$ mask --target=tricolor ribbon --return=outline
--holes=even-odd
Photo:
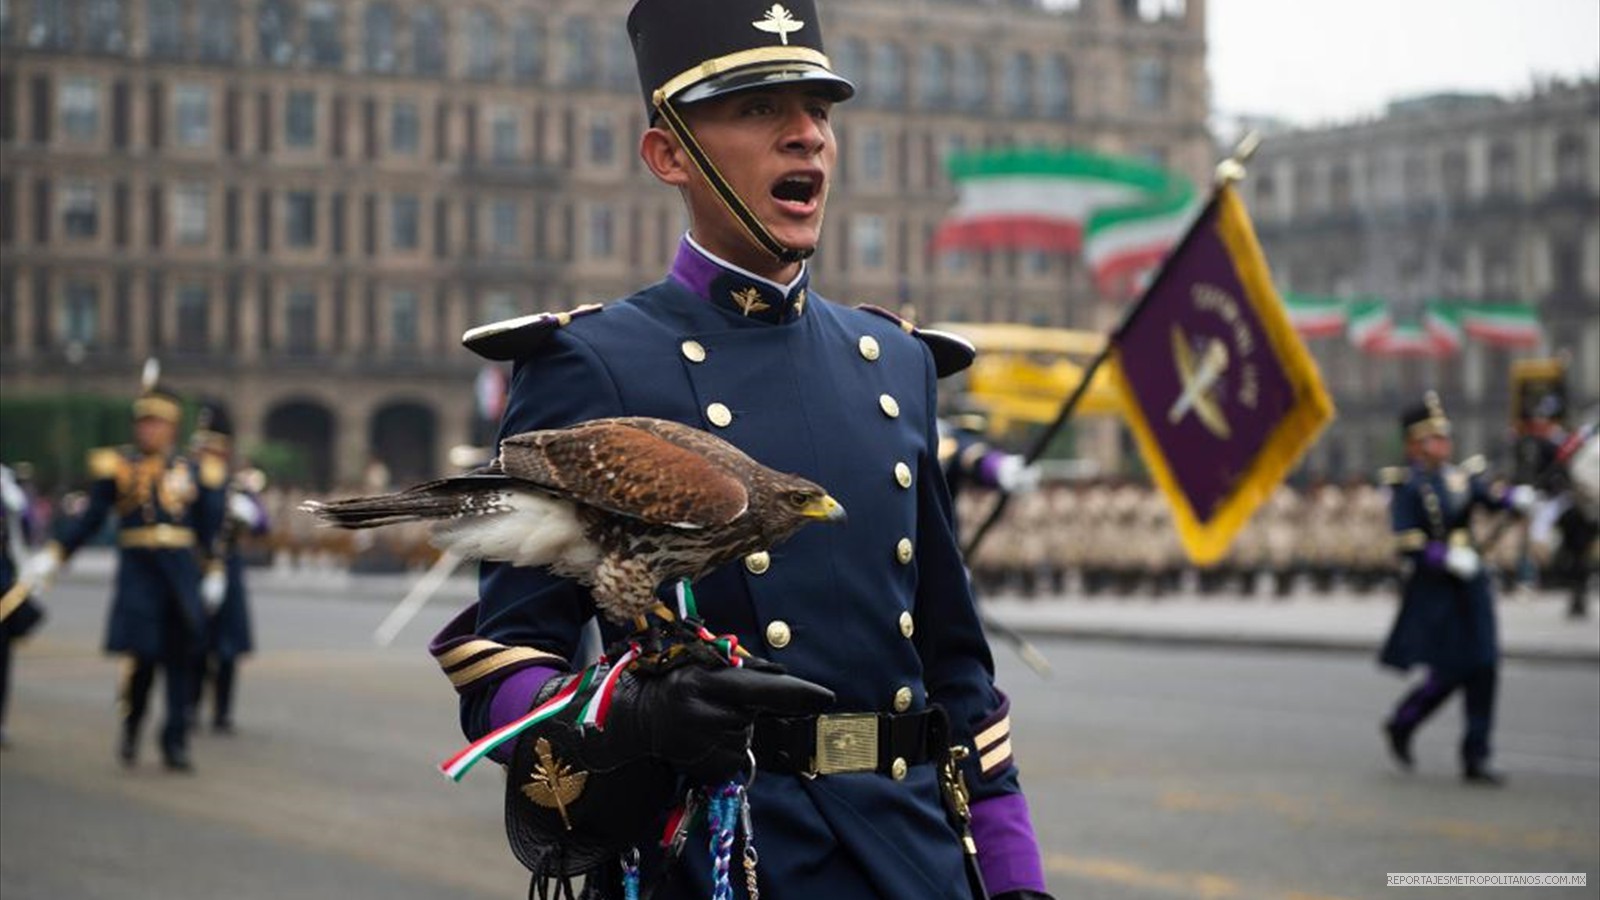
[[[595,675],[596,667],[589,667],[581,677],[571,681],[551,698],[522,717],[492,731],[439,764],[439,771],[453,782],[459,782],[475,764],[494,750],[539,723],[547,720],[567,707],[592,681]]]
[[[586,705],[580,716],[580,723],[586,727],[603,728],[611,703],[615,688],[622,674],[640,655],[640,648],[638,644],[631,644],[629,648],[608,671],[600,685]]]

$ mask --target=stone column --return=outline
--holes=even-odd
[[[359,486],[369,456],[368,433],[372,411],[370,399],[354,399],[346,395],[333,411],[335,419],[333,480],[336,488]]]

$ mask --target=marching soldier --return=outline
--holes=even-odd
[[[151,383],[133,405],[134,445],[94,450],[89,457],[90,486],[88,507],[80,517],[63,525],[58,538],[31,559],[28,571],[34,584],[47,584],[61,566],[113,516],[118,530],[118,568],[104,647],[107,652],[127,654],[130,661],[121,691],[123,718],[117,757],[127,766],[136,762],[140,732],[157,666],[163,670],[166,684],[166,716],[159,740],[163,761],[168,770],[188,772],[193,768],[187,750],[187,710],[192,694],[191,683],[204,629],[206,600],[220,602],[225,585],[221,562],[208,563],[202,584],[202,555],[211,546],[222,518],[226,466],[213,459],[193,460],[176,452],[176,437],[183,410],[178,396]]]
[[[7,705],[12,643],[30,634],[43,619],[43,611],[31,595],[31,585],[18,579],[18,564],[23,561],[31,534],[29,499],[10,466],[0,465],[0,747],[6,746],[5,715]]]
[[[1390,506],[1395,547],[1406,563],[1401,608],[1379,658],[1384,665],[1403,671],[1419,665],[1427,668],[1427,677],[1404,696],[1384,724],[1390,751],[1398,764],[1409,771],[1413,764],[1411,741],[1416,729],[1458,689],[1465,694],[1465,726],[1460,752],[1463,779],[1470,784],[1498,786],[1504,777],[1489,767],[1490,741],[1497,688],[1499,650],[1492,587],[1467,525],[1475,507],[1524,510],[1532,503],[1532,492],[1523,487],[1508,493],[1493,493],[1481,479],[1451,464],[1450,424],[1436,394],[1429,392],[1424,403],[1406,410],[1400,419],[1410,467],[1398,475]]]
[[[880,311],[834,304],[814,292],[806,259],[817,246],[836,155],[831,110],[855,88],[829,68],[813,0],[638,0],[627,20],[649,113],[640,153],[651,174],[683,195],[691,224],[665,280],[606,307],[515,320],[469,331],[465,342],[484,356],[517,360],[501,436],[607,416],[646,415],[683,422],[719,435],[767,466],[814,480],[849,509],[849,522],[801,532],[771,552],[755,553],[696,582],[699,613],[710,627],[788,669],[789,677],[748,669],[676,668],[659,691],[630,670],[621,675],[610,713],[638,727],[586,733],[579,759],[536,758],[545,723],[521,734],[512,753],[512,781],[551,803],[553,772],[562,778],[561,815],[654,836],[663,815],[642,787],[624,803],[604,804],[622,771],[597,770],[583,759],[630,758],[681,773],[686,760],[753,758],[757,772],[748,796],[761,865],[743,873],[765,900],[969,899],[980,875],[996,899],[1043,898],[1042,868],[1012,755],[1007,701],[993,684],[993,667],[955,540],[937,449],[936,376],[966,366],[971,348]],[[587,590],[546,570],[486,564],[478,604],[441,633],[433,649],[461,693],[464,726],[473,738],[504,725],[565,688],[580,628],[595,610]],[[552,809],[533,810],[509,790],[512,845],[538,877],[544,860],[571,860],[578,837]],[[696,836],[670,866],[642,839],[643,869],[659,900],[710,896],[714,864],[706,840]],[[615,841],[609,854],[583,858],[605,896],[621,895]],[[832,702],[796,689],[794,676],[831,690]],[[608,622],[607,642],[626,636]],[[575,793],[573,769],[586,770]]]
[[[223,408],[209,404],[201,409],[192,443],[196,457],[205,465],[224,465],[229,474],[225,490],[225,516],[213,542],[212,558],[222,561],[227,585],[219,604],[207,606],[207,622],[204,645],[195,680],[194,713],[198,717],[206,683],[211,682],[213,699],[211,725],[215,733],[232,734],[233,728],[232,714],[238,659],[254,649],[243,556],[240,545],[245,536],[263,537],[269,530],[269,518],[259,492],[263,486],[258,469],[234,469],[232,422]]]

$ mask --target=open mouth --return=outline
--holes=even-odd
[[[780,202],[809,209],[821,193],[822,179],[821,173],[799,172],[786,175],[778,180],[771,189],[771,196]]]

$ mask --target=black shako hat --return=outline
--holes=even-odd
[[[206,402],[201,407],[197,415],[195,431],[192,440],[196,449],[227,453],[234,431],[230,417],[225,407],[215,402]]]
[[[1419,438],[1434,434],[1449,436],[1451,432],[1449,420],[1446,416],[1437,392],[1428,391],[1425,395],[1422,403],[1410,406],[1403,410],[1400,417],[1400,423],[1403,435],[1407,439]]]
[[[816,82],[836,101],[847,100],[856,92],[852,82],[834,73],[824,51],[821,25],[814,0],[788,0],[779,4],[765,0],[638,0],[627,18],[627,29],[634,52],[647,110],[653,120],[660,100],[684,104],[758,86],[798,82]]]

